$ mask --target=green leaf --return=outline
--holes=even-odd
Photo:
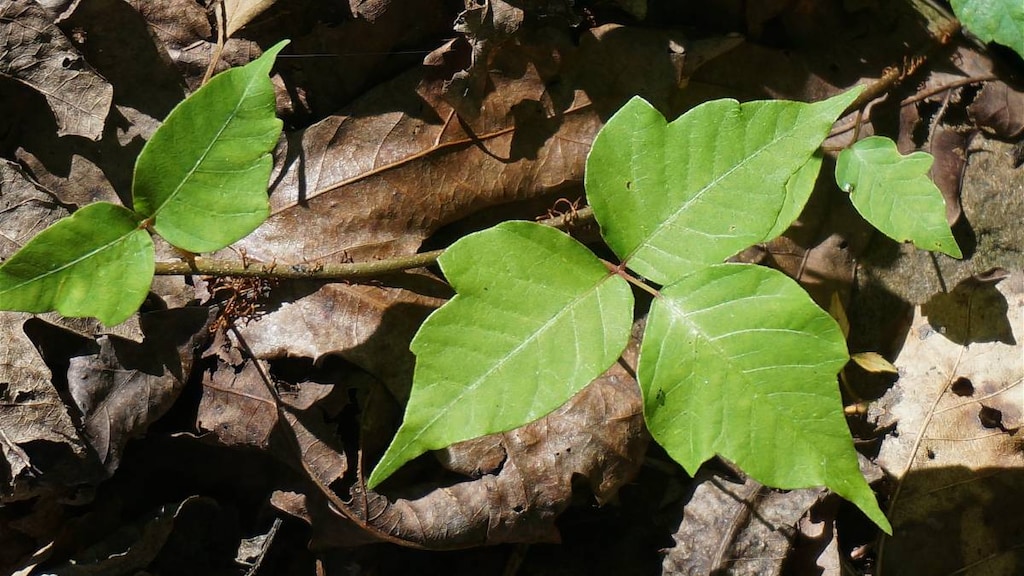
[[[717,100],[702,104],[671,123],[642,98],[634,97],[608,121],[596,138],[588,158],[585,179],[587,193],[606,242],[633,271],[664,285],[704,266],[718,262],[788,226],[799,212],[792,203],[804,197],[803,189],[786,191],[793,175],[807,166],[839,114],[854,100],[860,90],[855,89],[814,105],[787,101],[759,101],[740,104],[733,100]],[[802,174],[793,183],[803,188],[813,181]]]
[[[812,155],[810,159],[790,177],[785,186],[786,193],[782,208],[775,219],[775,224],[772,228],[759,242],[767,242],[777,237],[787,230],[794,221],[798,218],[812,193],[824,158],[823,154],[819,151]]]
[[[174,108],[143,149],[136,163],[133,186],[134,207],[140,213],[153,219],[152,228],[174,246],[193,252],[206,252],[220,249],[248,235],[269,216],[267,187],[272,166],[271,152],[278,141],[283,123],[275,117],[275,94],[268,75],[277,54],[287,41],[277,44],[252,63],[220,73]]]
[[[940,192],[927,175],[933,161],[932,155],[922,152],[915,152],[906,156],[900,155],[894,142],[887,138],[874,136],[860,141],[839,153],[835,171],[836,183],[844,190],[851,193],[852,204],[865,219],[889,237],[900,242],[909,240],[921,249],[938,251],[960,259],[962,254],[946,221],[945,203]]]
[[[995,42],[1009,47],[1024,58],[1024,3],[1019,0],[951,0],[951,5],[957,17],[968,30],[986,42]]]
[[[651,308],[638,362],[638,378],[644,398],[644,413],[651,435],[692,475],[705,460],[717,454],[729,459],[758,481],[770,486],[787,489],[824,485],[858,505],[870,518],[887,530],[889,526],[859,470],[835,376],[849,359],[841,329],[795,282],[776,270],[746,264],[719,264],[700,270],[663,289]]]
[[[68,217],[58,221],[34,237],[0,267],[0,309],[35,313],[55,310],[67,317],[94,316],[108,326],[121,323],[137,310],[147,295],[154,272],[154,247],[148,232],[139,228],[141,218],[129,210],[113,204],[101,202],[86,206]]]
[[[412,391],[403,423],[392,443],[370,477],[368,485],[374,487],[408,461],[425,452],[482,435],[509,430],[531,422],[555,410],[615,362],[626,345],[631,330],[633,298],[626,280],[612,272],[585,247],[556,229],[529,222],[508,222],[468,236],[453,244],[438,261],[447,278],[458,293],[452,300],[429,316],[410,345],[417,358]]]

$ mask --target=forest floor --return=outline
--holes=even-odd
[[[460,444],[414,460],[373,493],[363,483],[400,423],[416,362],[408,343],[426,316],[453,295],[436,265],[354,282],[159,275],[141,312],[118,327],[50,314],[0,312],[0,574],[652,575],[657,574],[1024,574],[1024,259],[1024,61],[1010,50],[984,46],[928,1],[854,1],[494,0],[470,7],[448,0],[225,2],[233,12],[226,15],[231,37],[218,43],[219,3],[194,0],[5,1],[0,8],[0,259],[6,259],[43,227],[96,200],[130,204],[134,162],[146,140],[178,102],[202,85],[206,74],[245,64],[282,39],[291,39],[271,73],[284,129],[270,182],[271,216],[254,234],[208,258],[313,270],[332,264],[385,260],[443,248],[462,236],[506,220],[572,217],[586,205],[582,173],[597,130],[632,96],[641,95],[670,120],[710,99],[820,101],[860,84],[872,91],[868,105],[838,120],[825,146],[825,169],[801,218],[782,236],[736,256],[779,269],[800,282],[822,308],[846,316],[850,352],[877,352],[897,366],[898,374],[872,373],[851,362],[839,380],[862,466],[896,532],[886,537],[851,504],[822,488],[772,491],[716,458],[691,478],[646,433],[635,375],[636,350],[557,411],[524,428]],[[891,137],[902,152],[927,151],[963,260],[890,241],[862,220],[830,176],[836,150],[872,133]],[[603,251],[594,221],[583,218],[571,235]],[[183,254],[158,243],[158,262],[180,262]]]

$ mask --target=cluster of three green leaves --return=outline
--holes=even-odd
[[[147,295],[154,275],[155,251],[148,227],[174,246],[190,252],[216,251],[249,234],[267,218],[269,210],[266,188],[272,166],[271,152],[278,141],[283,122],[276,118],[274,89],[268,75],[276,56],[288,42],[280,42],[248,65],[222,72],[174,108],[143,149],[136,161],[132,191],[134,211],[105,201],[89,205],[40,232],[0,267],[0,309],[32,312],[57,311],[66,316],[94,316],[107,325],[119,324],[135,313]]]
[[[836,118],[860,92],[855,89],[820,103],[714,101],[703,104],[670,124],[651,105],[636,97],[613,116],[596,137],[586,168],[586,190],[606,243],[629,269],[663,287],[651,307],[637,368],[646,421],[652,435],[690,474],[716,453],[733,461],[758,481],[781,489],[824,485],[856,504],[884,530],[890,527],[861,473],[843,412],[835,376],[849,358],[841,329],[796,283],[778,271],[758,266],[721,263],[743,248],[778,236],[796,219],[810,195],[822,162],[818,149]],[[372,488],[417,455],[464,440],[521,426],[553,411],[616,361],[627,343],[633,318],[633,296],[618,267],[605,263],[568,235],[535,223],[508,222],[459,240],[438,261],[458,295],[428,318],[411,344],[417,359],[413,388],[402,426],[367,482]],[[845,159],[844,171],[858,165],[858,158]]]

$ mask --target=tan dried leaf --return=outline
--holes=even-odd
[[[662,563],[663,574],[684,574],[688,575],[723,574],[758,576],[781,575],[798,533],[797,525],[813,504],[826,493],[824,489],[805,489],[780,492],[769,489],[753,480],[730,480],[703,471],[694,480],[694,487],[685,507],[682,522],[673,537],[676,545],[669,549]]]
[[[0,451],[5,461],[0,467],[0,501],[18,500],[32,495],[35,488],[32,478],[36,473],[28,447],[32,445],[65,444],[73,454],[84,457],[87,449],[77,432],[64,404],[51,383],[51,372],[21,327],[33,315],[22,313],[0,312],[0,340],[4,343],[0,350]],[[0,160],[0,261],[8,258],[30,238],[67,212],[58,207],[52,196],[33,183],[18,166],[5,160]]]
[[[1020,339],[1024,333],[1024,277],[1018,272],[994,287],[991,282],[974,282],[974,288],[946,301],[945,322],[963,328],[955,340],[943,333],[952,331],[918,312],[899,358],[900,379],[873,409],[881,426],[894,426],[897,434],[885,438],[877,461],[896,482],[888,512],[895,535],[882,541],[878,556],[878,574],[906,573],[909,566],[918,574],[964,573],[998,575],[1020,574],[1024,567],[1024,555],[1020,546],[1020,534],[1024,533],[1024,516],[1008,511],[1024,510],[1024,448],[1020,436],[1024,426],[1024,364]],[[984,335],[1000,332],[993,322],[1011,327],[1010,338],[993,339]],[[996,294],[1003,301],[1003,315],[989,313]]]
[[[863,368],[869,372],[876,373],[886,373],[895,374],[899,372],[896,367],[881,355],[876,352],[862,352],[851,355],[851,359]]]
[[[273,4],[275,0],[223,0],[226,14],[225,29],[225,36],[230,37],[238,30],[246,25]]]

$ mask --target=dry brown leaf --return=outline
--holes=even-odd
[[[759,576],[781,574],[798,532],[797,525],[810,508],[826,492],[822,489],[807,489],[784,492],[773,491],[750,479],[742,481],[730,480],[703,471],[695,478],[693,491],[685,507],[683,519],[673,538],[676,543],[664,558],[662,575],[688,575],[729,574]]]
[[[100,351],[96,354],[71,358],[67,376],[69,392],[83,420],[84,435],[110,475],[116,470],[125,445],[130,439],[142,435],[151,424],[162,416],[176,400],[191,372],[195,348],[206,339],[210,314],[207,308],[183,308],[146,313],[142,317],[142,328],[145,339],[140,343],[114,336],[101,336],[96,340]]]
[[[57,121],[59,135],[78,135],[93,140],[99,140],[112,101],[113,87],[94,72],[60,30],[52,21],[52,16],[37,3],[30,0],[7,0],[0,8],[0,73],[28,85],[45,97]]]
[[[389,285],[370,285],[307,283],[284,285],[272,296],[280,299],[278,308],[257,321],[239,329],[256,358],[268,359],[288,357],[303,357],[318,360],[329,354],[336,353],[380,379],[397,398],[404,401],[412,375],[413,359],[407,345],[426,315],[442,304],[449,291],[442,283],[427,274],[408,273],[402,278],[393,278]]]
[[[527,143],[536,153],[533,159],[508,159],[517,128],[512,124],[512,107],[523,100],[543,100],[545,88],[536,74],[528,72],[521,80],[506,81],[487,99],[487,115],[473,125],[478,144],[461,128],[450,107],[439,100],[437,83],[424,83],[408,75],[377,91],[373,91],[345,117],[331,117],[290,139],[287,153],[279,152],[290,168],[274,185],[271,198],[273,215],[241,244],[250,256],[266,262],[302,260],[314,267],[317,263],[370,259],[415,252],[424,238],[441,226],[488,206],[550,194],[563,186],[580,183],[585,153],[598,125],[583,96],[560,118],[561,128],[549,141]]]
[[[1005,83],[1000,81],[986,83],[978,95],[968,108],[971,117],[978,126],[1000,139],[1011,140],[1018,138],[1024,133],[1024,92],[1012,88]]]
[[[1024,516],[1009,511],[1024,510],[1024,453],[1020,436],[1024,426],[1024,365],[1020,338],[1024,337],[1024,277],[1017,271],[997,286],[1005,316],[988,313],[997,296],[983,289],[991,284],[978,284],[945,302],[943,327],[918,313],[896,365],[900,368],[900,379],[873,410],[881,427],[892,426],[896,433],[884,439],[878,461],[895,482],[888,513],[895,533],[882,541],[878,553],[878,574],[941,574],[960,573],[996,575],[1020,574],[1024,566]],[[1014,332],[1007,338],[992,338],[1006,322]],[[960,332],[957,341],[943,334],[944,327],[947,334]]]
[[[223,0],[226,14],[225,31],[225,36],[230,37],[238,30],[246,25],[273,4],[276,0]]]
[[[269,449],[271,433],[278,423],[278,411],[276,402],[260,375],[253,362],[246,362],[236,367],[218,361],[217,366],[204,374],[202,395],[196,420],[197,428],[202,432],[210,432],[219,444],[231,447],[251,447],[259,449]]]

